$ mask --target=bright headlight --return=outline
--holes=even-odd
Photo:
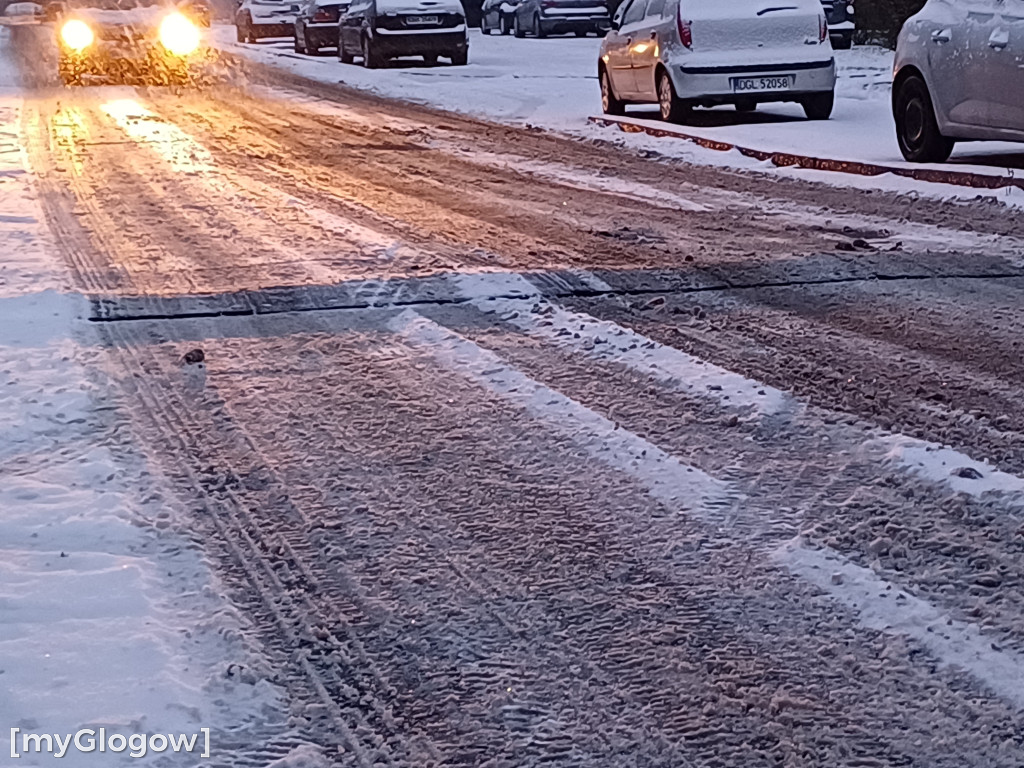
[[[93,32],[85,22],[78,19],[73,19],[66,22],[61,29],[61,39],[66,46],[78,52],[80,52],[90,45],[94,40]]]
[[[196,25],[180,13],[173,13],[165,18],[161,23],[159,30],[159,39],[166,50],[175,56],[186,56],[194,52],[200,46],[200,34]]]

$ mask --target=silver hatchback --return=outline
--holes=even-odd
[[[898,141],[903,156],[911,162],[942,162],[949,158],[956,140],[997,140],[1024,141],[1024,0],[929,0],[921,11],[906,22],[899,37],[895,63],[892,102]]]

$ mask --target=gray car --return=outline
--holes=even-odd
[[[1024,141],[1024,0],[930,0],[921,11],[906,22],[899,37],[895,63],[892,102],[898,141],[903,156],[911,162],[944,162],[949,156],[957,140],[997,140]]]

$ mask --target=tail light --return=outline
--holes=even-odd
[[[819,15],[819,43],[824,43],[828,37],[828,26],[826,17],[823,15]]]
[[[685,21],[680,11],[677,15],[677,21],[679,37],[682,44],[688,49],[692,48],[692,22],[686,20]]]
[[[311,19],[315,23],[327,23],[337,21],[337,14],[335,11],[323,8],[319,8]]]
[[[543,0],[541,3],[541,7],[545,9],[553,8],[557,6],[557,2],[554,0]]]

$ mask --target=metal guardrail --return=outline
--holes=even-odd
[[[829,159],[789,153],[761,150],[699,136],[674,127],[670,128],[652,125],[645,121],[608,116],[590,116],[588,121],[605,127],[614,126],[627,133],[644,133],[650,136],[682,139],[716,151],[736,150],[745,156],[762,161],[769,161],[779,167],[797,167],[814,170],[829,171],[865,176],[877,176],[889,174],[921,181],[983,189],[1024,188],[1024,172],[1019,178],[1011,170],[1009,174],[987,174],[953,170],[891,166],[864,162]]]

